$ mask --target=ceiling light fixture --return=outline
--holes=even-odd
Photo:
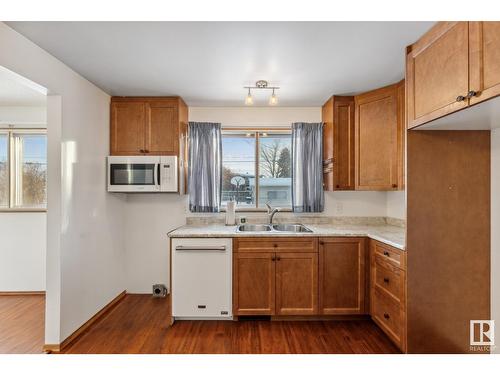
[[[248,93],[245,99],[245,104],[248,105],[253,105],[253,98],[251,94],[250,88],[248,88]]]
[[[273,91],[269,101],[270,106],[271,105],[277,105],[278,101],[277,95],[276,97],[274,90],[275,90],[273,87]]]
[[[251,94],[251,90],[254,89],[265,89],[272,90],[272,94],[269,100],[269,104],[271,105],[275,105],[278,103],[278,99],[274,91],[280,89],[280,87],[274,86],[269,86],[267,81],[263,80],[260,80],[255,83],[255,86],[244,86],[245,89],[248,89],[248,93],[245,99],[245,104],[248,105],[252,105],[253,103],[253,98]]]

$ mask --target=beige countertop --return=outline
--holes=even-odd
[[[405,249],[405,228],[391,225],[359,225],[355,224],[349,225],[317,224],[304,224],[313,231],[310,233],[270,232],[237,232],[237,226],[227,226],[220,224],[206,224],[202,225],[186,225],[178,228],[168,233],[168,237],[175,238],[234,237],[310,237],[341,236],[351,237],[358,236],[365,236],[403,250]]]

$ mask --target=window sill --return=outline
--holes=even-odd
[[[41,209],[33,208],[0,208],[0,213],[23,213],[21,212],[30,213],[40,213],[47,212],[47,209],[45,208],[39,208]]]
[[[236,214],[240,213],[249,212],[261,213],[259,212],[266,213],[269,211],[267,209],[255,208],[250,208],[242,209],[236,208],[235,212]],[[280,208],[279,212],[293,212],[291,208]],[[220,212],[226,212],[226,208],[225,207],[220,209]]]

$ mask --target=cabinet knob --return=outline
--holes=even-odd
[[[280,256],[278,256],[276,257],[277,261],[280,261],[281,260]]]
[[[383,314],[385,315],[383,315],[385,319],[388,319],[386,320],[390,319],[390,315],[386,313]]]
[[[276,257],[274,256],[272,256],[271,260],[274,261],[276,260]]]
[[[138,150],[142,153],[146,152],[142,149]]]
[[[145,153],[149,153],[149,150],[145,149],[147,150],[144,150]]]
[[[457,95],[456,102],[460,102],[465,100],[466,98],[465,96],[459,95],[458,97]]]
[[[389,278],[385,278],[382,280],[386,283],[389,283]]]
[[[278,244],[273,244],[273,247],[276,247],[274,248],[278,247]]]
[[[392,185],[393,188],[397,188],[399,186],[396,184],[392,184]]]
[[[477,92],[473,90],[472,90],[468,92],[467,97],[467,98],[471,98],[477,95]]]
[[[383,254],[385,256],[389,257],[390,255],[388,251],[384,251]]]
[[[320,241],[319,243],[320,245],[324,245],[324,241]]]
[[[337,183],[336,188],[340,188],[340,184],[339,186]]]

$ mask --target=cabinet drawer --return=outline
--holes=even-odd
[[[235,238],[234,249],[239,252],[317,252],[317,238],[273,238],[267,237],[265,238]]]
[[[386,245],[377,241],[374,241],[374,252],[375,258],[389,263],[397,267],[404,269],[406,268],[405,259],[403,252],[388,245]]]
[[[391,299],[391,298],[378,288],[376,286],[374,293],[374,299],[372,303],[373,318],[386,333],[398,344],[400,344],[401,333],[402,329],[401,319],[400,304]]]
[[[375,285],[389,294],[399,303],[402,299],[403,286],[404,278],[402,274],[404,272],[398,268],[379,258],[375,258]]]

